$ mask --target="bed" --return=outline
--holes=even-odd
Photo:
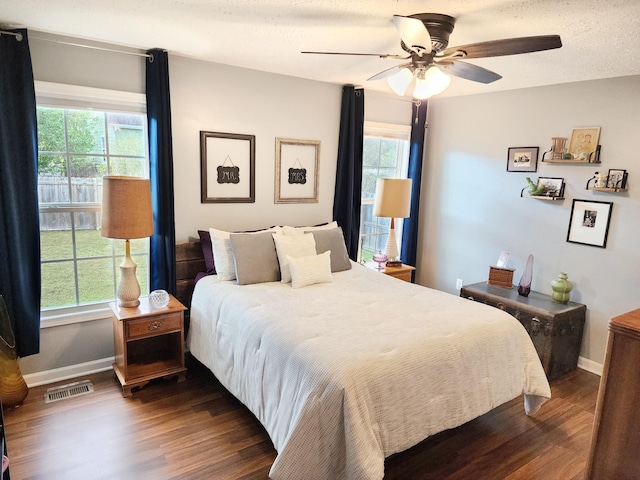
[[[322,258],[319,247],[316,256],[287,256],[292,282],[272,281],[241,284],[240,279],[225,280],[221,274],[207,275],[196,283],[191,303],[188,347],[192,355],[211,370],[220,382],[252,411],[266,429],[278,453],[269,475],[274,479],[383,479],[385,457],[412,447],[429,436],[460,425],[524,393],[524,413],[533,415],[550,396],[550,388],[534,347],[521,324],[505,312],[446,293],[398,280],[346,259],[350,267],[326,274],[327,259],[323,259],[324,280],[296,286],[301,264]],[[265,251],[253,247],[249,262],[262,262]]]

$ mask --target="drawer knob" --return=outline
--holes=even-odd
[[[501,310],[506,311],[506,305],[504,303],[500,302],[499,301],[496,305],[497,308]]]
[[[467,298],[472,301],[474,301],[474,297],[470,295],[467,297]]]
[[[531,333],[534,337],[535,336],[539,333],[540,327],[540,322],[538,318],[537,317],[533,317],[531,321]]]
[[[162,327],[162,321],[155,321],[148,324],[147,327],[149,331],[154,331]]]
[[[553,326],[551,322],[549,322],[545,325],[544,330],[545,337],[546,336],[548,336],[552,334],[553,332]]]

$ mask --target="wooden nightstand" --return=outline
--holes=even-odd
[[[178,381],[184,381],[186,370],[184,360],[184,312],[186,308],[170,294],[170,301],[166,307],[154,309],[149,305],[148,297],[141,297],[139,307],[121,308],[115,301],[109,304],[113,314],[114,343],[115,359],[113,366],[116,375],[122,386],[124,397],[132,396],[132,388],[141,387],[154,378],[178,376]]]
[[[367,267],[380,272],[387,275],[409,282],[411,282],[412,278],[412,274],[411,272],[415,270],[415,267],[408,265],[403,264],[399,266],[386,266],[382,269],[378,269],[378,264],[374,262],[369,262],[365,264]]]

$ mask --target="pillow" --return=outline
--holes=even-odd
[[[287,258],[289,256],[296,258],[304,256],[311,256],[316,254],[316,244],[312,233],[304,233],[301,235],[286,235],[274,233],[272,234],[275,245],[280,268],[281,281],[284,283],[291,283],[291,275]]]
[[[305,232],[309,232],[318,230],[331,229],[339,227],[337,223],[338,222],[334,221],[329,223],[320,225],[303,227],[298,227],[286,226],[282,227],[284,235],[301,235],[305,233]]]
[[[208,231],[198,230],[199,235],[207,274],[214,274],[216,273],[213,253],[211,241],[210,232]]]
[[[259,233],[231,233],[229,238],[234,260],[237,283],[241,285],[269,282],[274,282],[280,280],[280,273],[276,251],[273,238],[271,232],[263,232]]]
[[[235,280],[236,276],[235,262],[230,242],[230,233],[225,231],[209,228],[213,255],[215,262],[216,272],[220,281]],[[281,227],[274,227],[272,228],[263,230],[254,233],[269,232],[281,232]]]
[[[299,288],[313,284],[324,283],[329,283],[333,281],[331,270],[331,252],[329,251],[317,255],[298,257],[287,256],[291,273],[292,281],[292,288]]]
[[[351,269],[352,265],[348,255],[342,230],[340,227],[329,229],[325,229],[312,231],[315,240],[316,248],[316,253],[320,254],[326,251],[331,251],[331,272],[337,272]]]

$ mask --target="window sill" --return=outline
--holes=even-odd
[[[42,329],[67,325],[105,319],[109,319],[112,315],[107,303],[103,303],[82,307],[73,307],[66,309],[59,309],[41,312],[41,323],[40,328]]]

